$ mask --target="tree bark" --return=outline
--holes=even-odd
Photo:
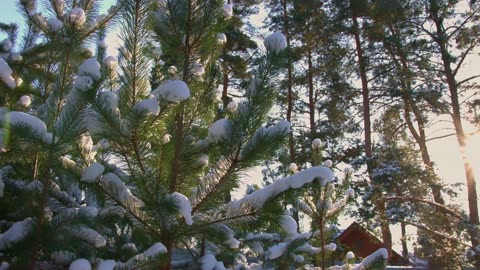
[[[307,73],[308,86],[309,114],[309,120],[311,133],[311,137],[312,141],[315,138],[316,134],[315,112],[315,99],[314,94],[313,73],[312,52],[308,48],[307,53],[308,68]]]
[[[476,228],[480,224],[479,217],[477,199],[476,182],[473,169],[469,160],[465,153],[467,147],[466,136],[464,132],[461,115],[458,90],[455,75],[452,69],[452,58],[448,49],[448,38],[443,22],[443,18],[440,17],[439,12],[439,3],[435,0],[429,0],[429,7],[430,17],[435,25],[436,31],[436,35],[433,39],[438,45],[441,56],[444,74],[450,95],[451,116],[453,121],[457,140],[462,156],[466,178],[467,185],[469,212],[469,220],[470,224],[473,228],[469,230],[470,241],[471,241],[473,248],[479,245],[478,233]]]
[[[358,21],[356,16],[352,14],[353,30],[358,60],[359,70],[362,88],[363,114],[364,125],[365,153],[368,159],[372,158],[371,122],[369,92],[366,65],[361,44],[359,26]],[[392,237],[388,221],[386,217],[386,203],[382,194],[381,187],[372,182],[373,188],[373,192],[378,196],[375,200],[375,209],[380,217],[381,219],[380,225],[382,234],[383,247],[386,248],[390,257],[392,250]],[[371,178],[371,166],[370,161],[367,161],[367,169]]]
[[[286,38],[287,44],[287,54],[288,52],[287,59],[287,103],[286,120],[291,123],[293,108],[293,88],[292,90],[293,71],[290,47],[291,43],[291,39],[289,29],[289,18],[287,10],[287,0],[282,0],[283,16],[283,24],[284,28],[283,30]],[[293,135],[291,132],[289,135],[289,155],[291,162],[294,162],[296,158]]]

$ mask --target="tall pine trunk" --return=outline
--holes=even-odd
[[[462,123],[457,82],[452,67],[452,58],[448,49],[448,45],[449,38],[443,24],[443,18],[440,17],[439,10],[439,3],[435,0],[430,0],[429,5],[430,17],[433,21],[438,35],[434,39],[438,46],[441,56],[444,76],[445,76],[450,96],[451,115],[457,140],[462,156],[467,185],[469,213],[469,222],[472,227],[469,231],[470,240],[473,247],[479,246],[479,241],[476,227],[480,225],[479,218],[476,186],[476,182],[473,169],[469,160],[465,153],[467,146],[466,138]]]
[[[365,153],[368,159],[372,158],[371,120],[369,92],[366,65],[361,44],[359,26],[357,18],[354,14],[352,17],[354,38],[355,38],[356,49],[358,60],[359,70],[362,88],[363,113],[364,125],[365,147]],[[380,225],[383,243],[383,247],[387,249],[389,256],[392,254],[392,237],[388,221],[386,217],[386,203],[383,197],[381,188],[379,185],[372,183],[374,193],[378,196],[375,200],[375,209],[377,212],[381,219]],[[370,160],[367,163],[367,169],[371,179],[371,172],[373,168],[371,167]]]
[[[289,17],[287,9],[287,0],[282,0],[283,16],[283,24],[284,28],[283,31],[286,37],[288,53],[287,58],[287,103],[286,120],[291,123],[293,108],[293,91],[292,87],[293,83],[292,84],[293,76],[293,68],[292,63],[290,45],[291,47],[291,39],[289,29]],[[289,135],[289,155],[291,162],[295,161],[295,148],[293,136],[291,132]]]

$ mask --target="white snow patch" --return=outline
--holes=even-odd
[[[222,261],[218,261],[215,266],[214,270],[226,270],[226,269],[223,262]]]
[[[278,32],[274,32],[268,36],[264,39],[264,43],[267,50],[272,51],[276,53],[278,53],[284,50],[287,46],[287,42],[286,38],[282,33]]]
[[[365,258],[364,258],[360,264],[356,265],[351,269],[354,270],[359,270],[366,269],[372,265],[372,264],[381,259],[386,260],[388,259],[388,253],[387,249],[383,248],[381,248],[377,250],[376,251]]]
[[[156,97],[150,99],[146,99],[139,101],[136,105],[135,103],[134,109],[139,112],[143,112],[147,114],[145,115],[158,115],[160,112],[160,107],[158,101]]]
[[[165,134],[162,138],[162,144],[166,144],[170,142],[172,135],[168,134]]]
[[[295,220],[290,216],[286,215],[283,215],[281,219],[280,224],[281,225],[283,230],[289,234],[297,234],[297,224]]]
[[[8,64],[7,64],[3,58],[0,58],[0,78],[8,87],[12,89],[16,87],[16,83],[13,77],[11,76],[13,71],[12,70]]]
[[[238,103],[234,101],[230,101],[232,102],[229,102],[227,106],[227,110],[233,112],[234,110],[235,112],[238,107]]]
[[[107,68],[111,69],[115,69],[118,65],[118,59],[114,56],[108,56],[103,59],[103,63]]]
[[[10,124],[16,126],[27,126],[35,132],[43,136],[43,135],[47,133],[47,129],[46,125],[43,121],[36,117],[23,112],[13,111],[9,112],[8,112],[4,115],[3,122],[9,121]]]
[[[217,261],[214,255],[210,254],[205,254],[201,259],[201,269],[204,270],[214,270],[217,263]]]
[[[224,4],[223,9],[223,15],[226,17],[231,17],[233,14],[233,4]]]
[[[225,44],[227,41],[227,36],[223,33],[219,33],[219,35],[218,33],[216,37],[217,39],[217,43],[221,44]]]
[[[75,235],[79,238],[87,242],[96,248],[100,248],[106,246],[106,239],[96,231],[90,228],[89,228],[84,227],[79,229],[75,230]]]
[[[77,7],[77,8],[72,9],[69,14],[69,21],[73,24],[80,26],[84,24],[86,20],[86,18],[85,11],[81,8]]]
[[[22,221],[16,222],[6,231],[2,234],[0,234],[0,250],[2,250],[10,247],[11,245],[16,243],[24,239],[27,234],[31,231],[32,227],[32,218],[28,218]]]
[[[303,263],[304,261],[304,256],[300,255],[292,254],[291,255],[293,259],[296,263]]]
[[[280,134],[280,135],[289,134],[291,131],[291,123],[286,120],[282,120],[284,119],[280,120],[272,126],[268,127],[267,132],[267,133],[271,135],[275,135]]]
[[[72,87],[75,89],[82,91],[86,91],[87,89],[91,88],[93,84],[93,80],[91,76],[76,76]]]
[[[75,254],[71,252],[67,251],[56,251],[51,253],[51,257],[52,261],[56,264],[63,265],[68,265],[72,262],[75,257]]]
[[[88,183],[92,183],[96,181],[104,171],[106,169],[105,168],[102,164],[98,163],[92,163],[91,165],[84,169],[80,180]]]
[[[152,92],[154,95],[171,102],[178,102],[186,99],[190,97],[190,91],[187,85],[184,81],[178,80],[172,80],[164,83],[160,85],[157,89]]]
[[[354,259],[355,258],[355,254],[351,251],[349,251],[348,253],[347,251],[346,258],[347,260]]]
[[[209,129],[208,136],[209,140],[216,143],[222,141],[227,135],[227,131],[230,127],[232,124],[230,120],[224,118],[216,121],[211,125]]]
[[[173,193],[168,196],[175,200],[176,204],[179,209],[180,214],[184,217],[185,223],[188,225],[192,225],[193,221],[192,222],[191,210],[192,212],[192,207],[190,202],[186,196],[180,193],[176,192]]]
[[[154,244],[149,248],[142,253],[145,257],[150,257],[155,256],[159,254],[166,253],[167,251],[167,249],[162,243],[158,242]]]
[[[26,95],[22,95],[24,96],[21,96],[19,101],[22,106],[26,107],[30,106],[31,102],[31,100],[30,96]]]
[[[63,26],[63,22],[58,19],[54,17],[50,18],[49,18],[47,22],[49,30],[53,32],[58,32]]]
[[[90,262],[88,260],[81,258],[83,259],[79,259],[71,263],[69,267],[69,270],[92,270]]]
[[[94,79],[99,79],[101,76],[100,68],[100,64],[98,62],[95,58],[90,58],[86,60],[79,66],[78,70],[79,70],[78,74],[81,75],[88,75],[92,77]]]
[[[7,38],[5,38],[0,44],[1,45],[3,50],[8,52],[9,51],[12,49],[13,45],[11,40]]]
[[[98,215],[98,209],[96,207],[90,206],[81,206],[79,209],[84,215],[90,218],[93,218]]]
[[[108,91],[103,91],[99,93],[98,99],[104,109],[107,109],[111,111],[115,111],[118,107],[118,97],[115,93]]]
[[[272,260],[282,256],[286,249],[286,243],[284,243],[282,242],[270,247],[267,252],[268,254],[268,258]]]
[[[288,170],[292,172],[296,172],[298,171],[298,167],[296,163],[291,163],[289,166]]]
[[[98,264],[96,270],[114,270],[114,269],[117,264],[118,263],[114,260],[101,260]]]
[[[326,167],[331,167],[333,163],[331,160],[327,160],[325,161],[324,161],[322,165]]]
[[[201,76],[205,73],[205,69],[202,64],[197,63],[193,65],[191,71],[194,76]]]
[[[332,172],[328,167],[319,166],[306,169],[297,173],[275,181],[275,182],[251,193],[236,201],[230,202],[228,205],[229,208],[239,209],[242,205],[247,204],[257,208],[261,208],[269,198],[274,197],[283,192],[291,188],[299,188],[306,184],[310,183],[319,177],[322,185],[335,179]]]

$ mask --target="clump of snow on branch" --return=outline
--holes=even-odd
[[[88,260],[81,258],[83,259],[79,259],[71,263],[69,267],[69,270],[92,270],[90,262]]]
[[[278,32],[274,32],[268,36],[264,39],[264,43],[267,50],[273,52],[278,53],[284,50],[287,46],[287,42],[286,38],[282,33]]]
[[[22,95],[24,96],[21,96],[19,101],[22,106],[26,107],[30,106],[31,102],[31,100],[30,96],[26,95]]]
[[[108,56],[103,59],[103,63],[107,68],[112,69],[112,70],[116,68],[118,64],[118,59],[114,56]]]
[[[135,103],[134,109],[139,112],[143,112],[147,114],[145,115],[153,115],[155,116],[159,114],[160,112],[160,107],[158,101],[156,97],[154,97],[150,99],[146,99],[139,101],[136,105]]]
[[[10,247],[11,245],[16,243],[24,239],[28,233],[32,230],[32,221],[31,217],[26,219],[15,223],[6,231],[2,234],[0,234],[0,250],[3,250]]]
[[[355,270],[366,269],[366,268],[371,266],[372,264],[380,259],[388,260],[388,253],[387,249],[383,248],[381,248],[376,251],[368,256],[364,259],[362,261],[359,265],[353,267],[352,270]]]
[[[234,101],[230,101],[232,102],[229,102],[227,106],[227,110],[232,112],[236,110],[238,107],[238,103]]]
[[[217,43],[221,44],[225,44],[227,42],[227,38],[225,34],[223,33],[219,33],[219,35],[218,33],[216,37],[217,39]]]
[[[92,77],[93,79],[97,79],[101,77],[100,66],[99,62],[94,58],[90,58],[86,60],[79,66],[78,70],[79,70],[78,74],[81,75],[88,75]]]
[[[4,51],[8,51],[7,52],[11,50],[13,46],[12,42],[9,38],[5,38],[0,44],[0,45]]]
[[[192,222],[191,210],[192,212],[192,207],[190,202],[186,196],[180,193],[176,192],[173,193],[169,195],[174,201],[179,209],[180,214],[184,217],[185,223],[188,225],[192,225],[193,221]]]
[[[178,102],[186,99],[190,97],[190,91],[187,85],[184,81],[178,80],[172,80],[164,83],[158,86],[158,88],[153,91],[152,94],[170,102]]]
[[[116,111],[116,110],[118,107],[118,97],[115,93],[108,91],[103,91],[99,93],[98,99],[101,104],[101,106],[105,109],[112,111]]]
[[[142,253],[146,258],[155,256],[159,254],[166,253],[167,251],[167,249],[162,243],[158,242],[154,244]]]
[[[272,260],[282,256],[285,251],[287,247],[287,244],[282,242],[280,243],[279,243],[270,247],[267,252],[268,256],[268,258]]]
[[[16,83],[13,77],[11,76],[13,71],[12,70],[8,64],[6,63],[4,59],[0,58],[0,78],[8,87],[13,89],[14,88],[16,87]]]
[[[317,149],[321,148],[322,146],[322,141],[318,138],[317,138],[313,140],[312,143],[312,148]]]
[[[319,179],[323,185],[334,180],[333,172],[328,168],[321,166],[317,166],[302,171],[278,180],[273,183],[251,193],[236,201],[230,202],[227,206],[233,209],[239,209],[241,206],[246,204],[251,205],[256,208],[261,208],[269,198],[274,197],[283,192],[291,188],[299,188],[306,184],[310,183],[316,179]]]
[[[101,260],[98,264],[96,270],[114,270],[114,269],[117,264],[117,262],[113,260]]]
[[[354,253],[352,251],[348,251],[350,252],[347,252],[346,257],[347,260],[354,259],[355,257]]]
[[[216,143],[221,141],[225,139],[227,135],[228,130],[232,124],[230,120],[223,118],[216,121],[211,125],[209,129],[208,136],[209,140]]]
[[[81,8],[78,7],[71,10],[68,17],[70,22],[71,23],[76,26],[80,26],[84,24],[86,21],[86,16],[85,11]]]
[[[223,15],[226,17],[231,17],[233,14],[233,5],[231,4],[225,4],[223,7]]]
[[[82,181],[90,183],[95,182],[101,175],[104,171],[104,169],[105,169],[103,165],[99,163],[92,163],[91,165],[86,168],[85,169],[81,177],[81,181]]]
[[[201,269],[204,270],[214,270],[217,263],[217,261],[214,255],[210,254],[205,254],[201,259]]]
[[[136,206],[140,206],[142,204],[140,200],[133,195],[130,190],[126,187],[124,182],[115,174],[111,173],[108,173],[103,176],[101,182],[104,186],[108,188],[109,187],[113,188],[113,190],[118,200],[123,203],[132,203],[132,202],[136,204]]]
[[[54,263],[60,265],[64,265],[64,266],[68,265],[72,262],[75,257],[75,254],[71,252],[67,251],[54,251],[56,252],[52,252],[50,257]]]
[[[13,111],[9,112],[7,112],[3,117],[4,126],[7,122],[11,124],[9,125],[18,126],[26,126],[28,127],[38,134],[43,135],[47,134],[47,129],[46,125],[43,121],[36,117],[23,112]]]
[[[54,17],[50,18],[49,18],[47,22],[49,30],[53,32],[57,32],[60,31],[63,26],[63,22],[58,19]]]
[[[297,224],[295,220],[290,216],[286,215],[283,215],[280,221],[280,224],[283,230],[289,234],[296,234],[297,232]]]
[[[84,227],[79,229],[75,230],[75,234],[76,236],[90,244],[96,248],[100,248],[105,246],[106,244],[106,239],[96,231],[92,229]]]

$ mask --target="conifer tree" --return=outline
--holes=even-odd
[[[37,269],[54,264],[67,264],[75,257],[74,250],[79,250],[78,255],[86,257],[105,252],[106,238],[99,234],[101,217],[97,216],[98,209],[86,204],[79,178],[82,167],[89,164],[94,157],[95,150],[83,124],[87,107],[88,94],[100,87],[104,80],[100,66],[88,49],[84,47],[98,29],[105,26],[120,9],[115,5],[106,16],[98,16],[98,5],[92,1],[80,1],[73,5],[60,0],[47,2],[45,7],[50,16],[45,18],[36,7],[41,4],[33,0],[24,0],[19,3],[20,10],[27,20],[27,31],[22,43],[16,36],[16,31],[11,31],[3,46],[1,77],[1,121],[2,133],[0,158],[2,167],[0,197],[2,226],[0,240],[4,263],[15,269]],[[11,29],[17,28],[10,24]]]

